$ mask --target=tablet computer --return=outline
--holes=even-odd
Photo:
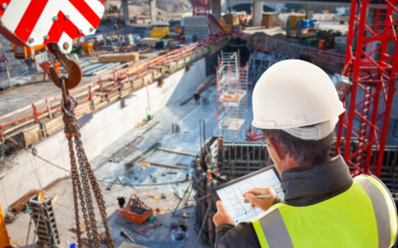
[[[258,187],[273,187],[278,195],[283,198],[284,196],[281,186],[281,182],[279,174],[274,165],[271,165],[259,170],[215,187],[211,189],[213,196],[218,200],[222,201],[227,210],[236,224],[249,220],[264,212],[259,207],[252,208],[250,203],[244,203],[244,201],[239,199],[244,193],[253,188]]]

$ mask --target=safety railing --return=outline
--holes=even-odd
[[[277,51],[285,53],[292,55],[306,54],[311,56],[314,60],[321,59],[330,62],[341,64],[345,64],[345,53],[341,53],[333,51],[321,50],[316,47],[297,44],[267,36],[265,37],[250,36],[247,40],[248,41],[247,45],[249,49],[260,50],[266,52],[270,52]]]
[[[95,91],[102,93],[105,87],[121,85],[139,79],[143,80],[145,76],[152,72],[149,70],[162,64],[169,64],[174,62],[174,66],[167,70],[169,73],[187,63],[186,59],[193,55],[193,59],[203,55],[200,49],[202,47],[207,49],[208,45],[218,41],[219,39],[227,36],[227,33],[218,33],[218,34],[208,37],[190,45],[174,50],[163,55],[157,56],[149,59],[132,67],[116,70],[104,76],[100,76],[97,80],[81,86],[74,89],[70,90],[70,94],[77,99],[79,103],[93,100],[95,96]],[[40,119],[47,117],[52,118],[53,113],[61,110],[60,102],[62,95],[60,94],[53,97],[46,98],[38,101],[14,111],[6,114],[0,117],[0,126],[4,133],[8,134],[32,123],[38,124]]]

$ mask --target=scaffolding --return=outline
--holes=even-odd
[[[244,141],[244,131],[248,109],[248,96],[247,92],[248,76],[248,67],[241,68],[239,64],[239,53],[229,53],[221,52],[221,56],[218,58],[217,83],[218,94],[217,95],[218,99],[217,104],[217,117],[219,135],[223,137],[226,140],[239,140],[241,137]]]
[[[249,67],[249,77],[250,81],[255,83],[268,68],[274,64],[280,61],[288,59],[296,59],[297,57],[296,55],[290,54],[279,52],[280,51],[264,52],[255,50],[251,53],[248,64],[249,64],[248,69]]]

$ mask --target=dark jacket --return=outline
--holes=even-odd
[[[324,201],[342,193],[350,188],[353,183],[353,179],[349,173],[348,168],[342,157],[339,156],[332,159],[332,161],[313,166],[300,170],[288,170],[283,172],[281,176],[282,188],[285,196],[283,202],[292,206],[309,206]],[[254,229],[251,223],[241,223],[236,226],[228,224],[220,224],[216,229],[216,248],[233,248],[248,247],[252,248],[261,247],[259,243]],[[278,198],[274,203],[279,202]]]

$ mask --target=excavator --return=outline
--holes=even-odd
[[[92,170],[84,150],[79,129],[75,115],[75,108],[78,102],[68,92],[80,84],[82,77],[82,71],[78,63],[65,55],[71,52],[73,39],[84,36],[94,34],[104,13],[104,0],[26,0],[0,0],[0,33],[17,47],[34,47],[45,45],[50,53],[58,60],[68,73],[67,77],[59,74],[54,68],[50,68],[51,78],[55,86],[61,90],[62,94],[61,104],[63,112],[64,130],[68,143],[71,165],[74,205],[78,248],[83,248],[80,211],[85,224],[85,229],[90,247],[100,248],[102,236],[98,231],[94,205],[96,202],[100,213],[105,231],[105,242],[109,248],[115,248],[108,223],[105,204],[99,185]]]

